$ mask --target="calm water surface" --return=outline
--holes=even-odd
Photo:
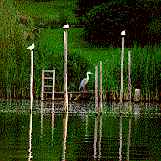
[[[96,160],[121,161],[134,160],[138,161],[143,160],[157,161],[161,160],[161,122],[160,109],[159,105],[148,105],[150,104],[143,105],[135,104],[129,110],[127,106],[121,108],[116,105],[105,105],[103,114],[100,116],[96,116],[94,112],[94,106],[90,105],[73,104],[69,106],[69,113],[65,114],[61,113],[62,105],[55,104],[53,105],[49,105],[34,102],[32,114],[30,111],[30,102],[26,101],[17,102],[15,101],[8,101],[0,100],[0,161],[24,161],[28,160],[39,161],[54,161],[67,160],[71,161],[80,160],[80,161],[87,160],[91,161]],[[131,115],[125,112],[131,110],[132,110]]]

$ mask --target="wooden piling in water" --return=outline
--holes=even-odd
[[[99,112],[98,105],[98,65],[96,65],[95,68],[95,107],[97,114]]]
[[[121,34],[122,38],[122,45],[121,58],[121,83],[120,96],[120,103],[122,103],[123,97],[123,68],[124,54],[124,45],[125,37],[124,39],[125,34],[122,30]]]
[[[63,29],[64,27],[64,111],[67,112],[68,112],[68,99],[67,84],[67,30],[69,27],[69,25],[64,25]]]
[[[55,70],[53,70],[53,83],[52,96],[52,101],[54,101],[54,94],[55,82]]]
[[[100,110],[98,111],[102,112],[102,61],[100,61],[100,97],[99,108]]]
[[[31,50],[31,77],[30,77],[30,101],[31,101],[31,105],[33,103],[33,50]],[[32,111],[32,108],[31,108],[31,111]],[[32,106],[31,107],[32,107]]]
[[[41,100],[44,100],[44,70],[42,70],[42,86],[41,91],[42,89],[41,94]]]

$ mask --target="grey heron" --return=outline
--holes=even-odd
[[[89,80],[89,74],[94,74],[90,72],[87,72],[87,77],[82,80],[79,87],[79,90],[83,89],[83,91],[86,91],[86,86]]]

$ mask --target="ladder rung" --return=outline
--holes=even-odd
[[[51,85],[44,85],[44,89],[46,87],[54,87]]]
[[[42,92],[44,93],[48,93],[52,94],[54,92]]]
[[[51,73],[55,71],[53,70],[44,70],[45,74],[47,72]]]
[[[44,77],[44,79],[53,79],[53,77]]]

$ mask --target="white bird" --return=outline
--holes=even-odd
[[[79,90],[83,89],[83,91],[85,91],[87,83],[88,83],[89,79],[89,74],[94,74],[90,72],[87,72],[87,77],[82,80],[79,87]]]
[[[32,50],[34,49],[34,42],[32,45],[27,48],[27,49]]]
[[[121,33],[122,36],[125,36],[126,34],[124,29]]]
[[[63,28],[65,29],[69,29],[69,25],[67,24],[66,26],[65,24]]]

